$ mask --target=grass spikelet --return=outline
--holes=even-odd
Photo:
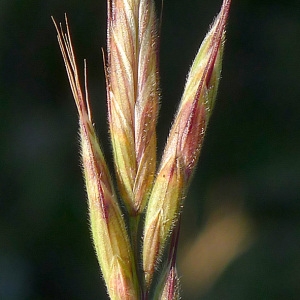
[[[216,95],[218,85],[220,78],[224,39],[226,22],[227,22],[230,0],[225,0],[220,12],[206,36],[197,54],[190,71],[180,105],[168,138],[160,165],[149,200],[146,215],[144,230],[143,264],[147,286],[149,286],[156,266],[158,262],[159,258],[168,242],[170,234],[173,228],[177,223],[180,215],[184,197],[195,167],[198,160],[205,133],[206,128]],[[148,236],[159,235],[160,239],[154,244],[147,241]],[[159,222],[154,222],[156,213],[160,215]]]
[[[85,98],[82,92],[75,57],[72,46],[67,17],[66,24],[67,33],[64,33],[61,24],[59,29],[54,21],[58,36],[58,40],[65,64],[71,88],[75,101],[79,115],[79,120],[82,163],[88,198],[89,211],[91,231],[97,256],[107,288],[109,296],[113,299],[138,299],[139,289],[137,283],[135,265],[132,251],[125,225],[116,197],[108,169],[92,124],[91,113],[89,106],[87,89],[85,86]],[[86,81],[86,65],[85,67],[85,83]]]
[[[145,206],[152,184],[156,167],[156,124],[158,109],[158,82],[157,45],[155,11],[153,1],[145,0],[129,0],[125,1],[117,0],[108,0],[108,42],[107,65],[107,79],[109,122],[117,179],[121,195],[128,209],[130,215],[139,214]]]

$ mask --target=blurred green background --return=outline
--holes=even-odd
[[[300,102],[300,2],[295,0],[251,1],[233,1],[229,22],[222,80],[216,106],[208,131],[197,171],[185,204],[179,254],[179,269],[182,279],[183,299],[227,300],[266,299],[300,299]],[[0,0],[0,265],[0,299],[7,300],[40,299],[107,299],[91,242],[87,219],[87,210],[78,152],[77,115],[56,39],[56,35],[50,15],[63,22],[64,12],[68,13],[74,45],[79,63],[87,59],[90,94],[95,124],[107,156],[112,158],[107,133],[105,89],[101,47],[105,47],[106,1],[18,0]],[[161,37],[161,85],[163,93],[158,129],[160,154],[182,92],[187,72],[210,23],[219,10],[222,1],[178,0],[165,0]]]

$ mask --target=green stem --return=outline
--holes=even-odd
[[[144,281],[144,277],[142,273],[141,272],[140,263],[141,265],[140,256],[140,243],[139,239],[140,237],[138,233],[141,216],[141,214],[137,214],[135,215],[131,215],[129,218],[129,227],[131,242],[132,247],[133,251],[135,267],[137,274],[138,282],[141,296],[140,299],[145,300]]]

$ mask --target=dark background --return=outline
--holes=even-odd
[[[179,267],[182,278],[183,299],[227,300],[262,299],[300,299],[300,193],[299,189],[300,167],[300,83],[300,2],[295,0],[251,1],[233,1],[227,33],[223,72],[217,103],[209,127],[198,168],[185,204],[179,254]],[[64,12],[68,13],[74,45],[79,65],[87,57],[90,96],[97,130],[108,157],[111,157],[107,133],[105,89],[101,47],[105,47],[106,1],[18,0],[0,0],[0,270],[0,298],[5,300],[38,299],[106,299],[105,292],[91,242],[87,219],[87,211],[78,153],[77,115],[57,43],[55,31],[50,15],[63,22]],[[210,23],[219,10],[222,1],[178,0],[165,0],[161,38],[161,85],[163,93],[158,128],[160,153],[182,92],[187,72]],[[200,250],[191,251],[199,241]]]

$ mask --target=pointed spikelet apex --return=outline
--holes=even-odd
[[[225,0],[219,13],[202,43],[190,70],[185,87],[179,108],[169,135],[162,161],[174,153],[174,148],[176,148],[179,157],[182,159],[186,180],[189,181],[197,163],[206,129],[215,101],[221,74],[223,49],[224,48],[225,30],[230,4],[230,0]]]
[[[61,49],[72,91],[78,111],[79,116],[79,120],[82,162],[87,191],[91,230],[94,244],[97,256],[108,291],[111,299],[138,299],[138,287],[134,260],[132,250],[122,214],[116,199],[115,193],[107,166],[92,124],[91,112],[89,106],[87,88],[84,96],[81,88],[67,20],[66,17],[66,23],[67,33],[63,32],[61,25],[59,29],[54,21],[57,31],[59,44]],[[121,285],[116,288],[116,282]],[[86,66],[85,68],[85,80],[86,78]]]
[[[106,76],[107,80],[107,91],[110,131],[117,179],[120,192],[126,206],[131,216],[139,214],[145,206],[153,182],[156,165],[156,128],[158,108],[158,76],[156,24],[154,2],[147,0],[129,0],[125,1],[119,0],[108,0],[108,46]]]
[[[222,58],[224,42],[225,30],[230,4],[230,0],[224,0],[220,13],[219,13],[204,40],[197,54],[189,73],[179,108],[173,124],[166,144],[161,162],[149,200],[146,215],[144,231],[143,260],[143,264],[147,286],[150,285],[152,276],[158,261],[169,239],[171,230],[178,221],[185,194],[197,162],[208,122],[215,99],[220,78]],[[157,231],[160,237],[156,245],[147,239],[151,236]],[[160,214],[160,222],[153,222],[156,218],[156,214]]]

